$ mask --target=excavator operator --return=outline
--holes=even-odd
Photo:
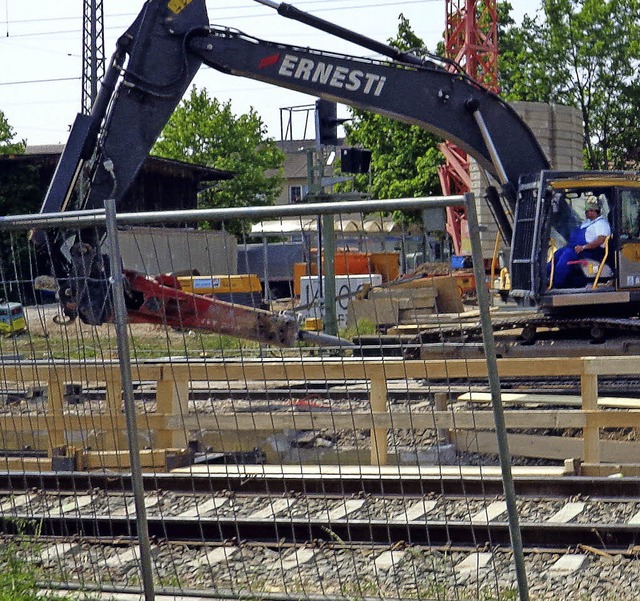
[[[606,239],[611,235],[611,230],[608,220],[601,214],[606,198],[603,193],[597,197],[593,194],[588,194],[585,200],[585,221],[576,229],[572,231],[567,245],[554,252],[552,288],[574,288],[584,286],[587,281],[580,266],[581,261],[590,259],[599,262],[604,258],[605,251],[604,246]],[[550,262],[548,268],[548,277],[552,272]]]

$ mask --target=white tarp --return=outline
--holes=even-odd
[[[402,227],[397,224],[389,217],[382,217],[362,219],[342,218],[337,217],[334,222],[335,233],[352,234],[362,233],[371,234],[389,234],[402,232]],[[302,217],[304,218],[286,218],[260,222],[252,226],[251,234],[255,236],[261,236],[291,234],[303,232],[317,232],[317,218]]]
[[[256,236],[263,235],[272,235],[291,234],[303,232],[317,231],[317,218],[302,217],[304,218],[286,218],[260,222],[252,226],[251,234]]]

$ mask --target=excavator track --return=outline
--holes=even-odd
[[[527,316],[492,319],[493,332],[513,330],[522,330],[521,338],[524,343],[532,343],[539,328],[567,330],[571,329],[588,330],[593,342],[598,342],[605,339],[607,333],[621,333],[640,332],[640,319],[636,318],[591,317],[587,318],[571,318],[539,315],[541,316]],[[455,341],[459,342],[476,338],[482,335],[482,329],[479,320],[468,323],[461,322],[453,324],[430,326],[423,329],[418,336],[421,343]]]
[[[523,316],[493,317],[492,323],[496,344],[496,351],[499,357],[520,357],[602,355],[617,355],[638,354],[640,350],[640,318],[596,317],[573,318],[535,314]],[[403,341],[403,353],[406,358],[465,357],[484,356],[481,323],[477,320],[468,323],[462,322],[425,328],[411,341]]]
[[[498,356],[518,357],[640,354],[640,318],[594,317],[569,318],[529,312],[525,315],[492,316],[492,323]],[[477,319],[423,326],[418,334],[398,336],[387,335],[377,336],[363,336],[354,340],[362,355],[389,355],[402,356],[408,359],[421,359],[445,357],[479,357],[484,355],[481,322]]]

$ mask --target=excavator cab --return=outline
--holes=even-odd
[[[575,173],[544,171],[536,176],[521,178],[514,228],[512,251],[512,297],[539,305],[547,314],[592,315],[596,305],[598,315],[628,316],[640,313],[640,179],[638,175],[625,172],[603,172]],[[609,223],[611,233],[606,239],[603,250],[597,258],[582,258],[571,261],[572,277],[563,280],[564,285],[558,285],[559,278],[555,277],[554,252],[567,245],[573,231],[584,221],[586,203],[596,200],[600,213]]]

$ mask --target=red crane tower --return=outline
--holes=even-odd
[[[497,0],[446,0],[445,56],[463,68],[468,75],[492,91],[498,92],[498,77]],[[446,164],[439,169],[439,176],[444,195],[458,195],[469,191],[471,187],[469,171],[469,160],[466,153],[450,142],[445,142],[439,146],[446,159]],[[464,240],[469,238],[465,234],[467,227],[466,215],[463,207],[452,207],[447,210],[447,230],[453,241],[455,255],[465,254]]]

